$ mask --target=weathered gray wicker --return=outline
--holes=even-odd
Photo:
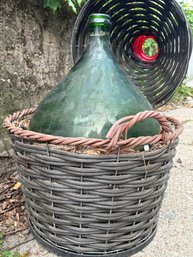
[[[179,135],[182,131],[182,126],[177,120],[167,117],[166,118],[155,112],[146,112],[122,119],[109,132],[107,140],[87,139],[73,139],[40,134],[16,127],[15,122],[19,123],[26,115],[33,113],[34,109],[16,113],[5,119],[4,126],[9,130],[13,149],[15,150],[18,170],[29,213],[29,218],[32,232],[40,242],[52,250],[63,256],[128,256],[138,251],[148,244],[155,235],[160,208],[172,165],[172,160],[175,155]],[[162,132],[158,136],[120,140],[120,134],[138,121],[150,117],[157,118],[162,127]],[[106,153],[100,155],[75,153],[64,150],[66,144],[73,146],[81,145],[82,150],[88,145],[103,148]],[[134,152],[134,146],[147,144],[151,145],[155,142],[154,149],[147,152],[143,151]],[[122,149],[131,151],[131,153],[122,153]],[[109,151],[117,152],[116,154]]]

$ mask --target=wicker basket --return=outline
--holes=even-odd
[[[161,116],[158,112],[146,112],[125,118],[117,122],[109,132],[106,140],[77,138],[65,138],[41,134],[26,130],[18,126],[26,115],[33,113],[33,109],[15,113],[5,119],[4,126],[9,130],[13,148],[16,154],[17,166],[28,209],[31,229],[36,238],[49,249],[63,256],[85,256],[89,257],[98,256],[129,256],[145,247],[155,235],[160,208],[172,165],[172,160],[175,155],[179,135],[182,131],[182,125],[175,119]],[[154,137],[143,137],[120,140],[120,135],[124,133],[137,122],[146,118],[156,118],[160,123],[163,131]],[[93,147],[98,150],[103,149],[104,154],[75,153],[72,149],[87,149],[91,151]],[[135,151],[147,143],[150,147],[149,151]],[[66,151],[66,144],[72,151]]]
[[[74,62],[77,62],[85,49],[88,33],[88,18],[91,13],[104,13],[109,14],[112,18],[111,41],[113,51],[118,61],[129,76],[133,79],[135,83],[155,108],[166,103],[171,97],[178,86],[180,86],[186,75],[192,48],[192,37],[190,29],[185,17],[183,10],[180,5],[176,0],[148,0],[144,1],[118,0],[88,0],[80,12],[78,16],[74,27],[72,41],[72,53]],[[133,49],[134,42],[140,35],[153,36],[156,40],[160,49],[158,57],[152,62],[144,61],[136,56]]]

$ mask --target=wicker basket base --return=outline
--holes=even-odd
[[[144,249],[147,245],[149,245],[154,238],[156,234],[157,230],[157,226],[152,232],[147,239],[140,244],[137,245],[137,246],[125,251],[116,252],[109,254],[110,253],[99,254],[99,255],[95,253],[91,254],[79,254],[60,248],[56,245],[55,245],[51,242],[49,242],[44,239],[37,234],[34,229],[32,224],[30,224],[30,229],[36,240],[43,246],[47,249],[51,251],[59,256],[72,257],[128,257],[133,255]]]

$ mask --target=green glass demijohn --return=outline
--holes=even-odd
[[[42,101],[39,105],[30,122],[30,129],[37,132],[67,137],[74,137],[97,138],[105,139],[106,135],[113,124],[122,117],[135,114],[139,112],[152,109],[152,107],[145,97],[136,87],[121,68],[112,52],[109,38],[110,22],[110,18],[107,14],[92,14],[89,18],[90,33],[87,46],[82,56],[69,73]],[[160,132],[160,127],[157,121],[152,119],[148,119],[135,125],[129,132],[129,137],[136,137],[156,134]]]

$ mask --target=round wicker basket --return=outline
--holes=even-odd
[[[72,41],[72,53],[74,62],[77,62],[85,49],[88,33],[88,28],[87,24],[90,13],[108,13],[112,18],[111,41],[113,51],[119,62],[124,69],[154,107],[160,106],[166,103],[171,97],[177,88],[182,82],[186,75],[192,48],[192,38],[190,30],[183,11],[179,3],[175,0],[159,0],[137,1],[123,0],[125,1],[115,0],[88,0],[86,4],[82,9],[79,14],[74,27]],[[142,49],[138,49],[137,45],[141,43],[140,37],[145,37],[154,38],[158,45],[159,49],[157,55],[149,59],[140,58],[144,55]],[[140,57],[136,53],[140,51]]]
[[[106,140],[78,138],[67,138],[41,134],[27,130],[21,127],[22,122],[26,115],[33,114],[34,108],[13,114],[5,119],[4,126],[8,129],[16,156],[17,166],[28,210],[31,229],[37,239],[48,248],[60,255],[76,257],[80,256],[91,257],[108,256],[112,257],[119,256],[125,257],[131,255],[145,247],[155,235],[160,208],[172,165],[172,160],[175,155],[178,142],[178,137],[182,131],[182,126],[176,119],[165,117],[154,111],[140,113],[136,115],[123,118],[114,125],[109,132]],[[160,136],[133,138],[121,140],[120,136],[137,122],[146,118],[154,118],[158,120],[162,128]],[[151,148],[147,151],[141,151],[147,143]]]

